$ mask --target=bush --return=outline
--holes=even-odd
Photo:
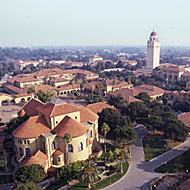
[[[108,172],[107,173],[108,177],[109,176],[117,171],[114,169],[112,170],[111,170]]]

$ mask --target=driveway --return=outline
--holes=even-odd
[[[137,140],[135,145],[132,145],[130,149],[131,155],[131,164],[127,173],[123,178],[114,184],[104,189],[105,190],[116,190],[114,189],[123,190],[148,190],[151,182],[165,174],[161,174],[154,172],[154,169],[161,165],[177,156],[187,150],[190,146],[190,137],[188,137],[186,142],[179,146],[163,154],[148,162],[145,162],[144,158],[144,154],[142,146],[142,139],[143,137],[146,133],[146,129],[145,127],[140,125],[141,126],[136,127],[135,130],[138,136]]]

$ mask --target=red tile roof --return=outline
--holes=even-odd
[[[86,106],[88,109],[97,114],[97,113],[101,113],[103,109],[107,108],[111,108],[118,112],[119,114],[120,112],[120,110],[116,108],[115,107],[108,104],[107,104],[100,102],[98,103],[90,104]]]
[[[185,69],[180,67],[181,66],[171,66],[167,67],[161,69],[164,71],[168,71],[179,72],[185,72],[186,70]]]
[[[68,116],[64,116],[66,117],[57,125],[58,126],[54,128],[53,131],[54,132],[60,137],[64,137],[67,132],[71,134],[72,138],[84,135],[85,134],[88,132],[89,128],[81,123],[80,123],[76,120]]]
[[[64,115],[68,113],[74,112],[81,111],[81,110],[71,105],[66,103],[66,102],[59,104],[54,104],[50,102],[51,103],[48,103],[39,107],[38,107],[35,109],[46,115],[49,117],[52,117],[60,115]]]
[[[49,85],[39,85],[41,86],[36,86],[35,89],[35,93],[36,93],[40,90],[46,93],[47,93],[48,88],[49,89],[57,91],[56,90],[58,89],[54,87]]]
[[[25,112],[22,108],[17,114],[18,116],[23,117],[25,114]]]
[[[181,184],[178,186],[183,190],[190,190],[190,178],[189,178]]]
[[[48,157],[41,151],[39,149],[35,154],[30,157],[22,163],[21,163],[20,167],[28,165],[37,164],[42,165],[40,166],[44,167],[46,166]]]
[[[87,107],[81,106],[77,108],[81,109],[80,116],[80,121],[81,123],[90,121],[94,121],[98,119],[100,117],[98,115],[91,111],[92,110],[85,108]]]
[[[182,121],[186,126],[186,127],[190,128],[190,112],[187,112],[180,114],[176,117],[178,117],[178,120]]]
[[[58,149],[52,154],[55,155],[60,155],[65,154],[59,149]]]
[[[46,121],[46,120],[43,115],[39,116],[35,116],[31,117],[23,123],[17,128],[12,132],[12,135],[15,137],[28,139],[26,138],[32,138],[37,137],[44,133],[48,132],[52,131],[51,130],[48,125]]]
[[[26,103],[18,113],[19,114],[24,111],[25,112],[24,116],[25,114],[31,117],[32,116],[37,116],[38,114],[38,110],[37,112],[36,108],[45,104],[40,101],[40,100],[32,98],[31,100],[30,98],[30,101]]]

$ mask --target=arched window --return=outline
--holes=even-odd
[[[89,133],[89,138],[92,138],[92,130],[90,130]]]
[[[70,143],[68,146],[68,152],[73,152],[73,147]]]
[[[78,145],[78,151],[84,150],[83,149],[83,145],[81,141]]]
[[[30,144],[30,142],[31,141],[27,140],[27,144]]]
[[[60,162],[60,157],[58,157],[58,162]]]
[[[165,80],[167,77],[167,75],[165,73],[164,76]]]
[[[22,140],[20,140],[20,144],[22,144]]]
[[[19,147],[20,156],[23,156],[23,151],[21,147]]]
[[[55,148],[55,142],[52,142],[52,150],[56,149]]]
[[[28,148],[26,148],[26,157],[30,157],[30,149]]]
[[[172,79],[172,75],[169,75],[169,79]]]
[[[24,144],[26,144],[26,140],[24,140]]]
[[[176,79],[178,78],[176,74],[174,77],[175,80],[178,80]]]

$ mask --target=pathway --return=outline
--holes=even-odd
[[[137,133],[138,137],[135,145],[132,145],[130,149],[131,155],[131,164],[127,173],[124,177],[114,184],[106,188],[103,189],[106,190],[113,190],[117,189],[122,190],[148,190],[151,182],[164,175],[159,173],[154,172],[154,169],[161,165],[177,156],[187,150],[190,146],[190,137],[188,137],[186,142],[175,148],[157,157],[151,161],[147,162],[145,162],[144,157],[144,152],[142,146],[142,139],[145,134],[146,134],[146,130],[145,127],[141,126],[136,127],[135,130]]]

